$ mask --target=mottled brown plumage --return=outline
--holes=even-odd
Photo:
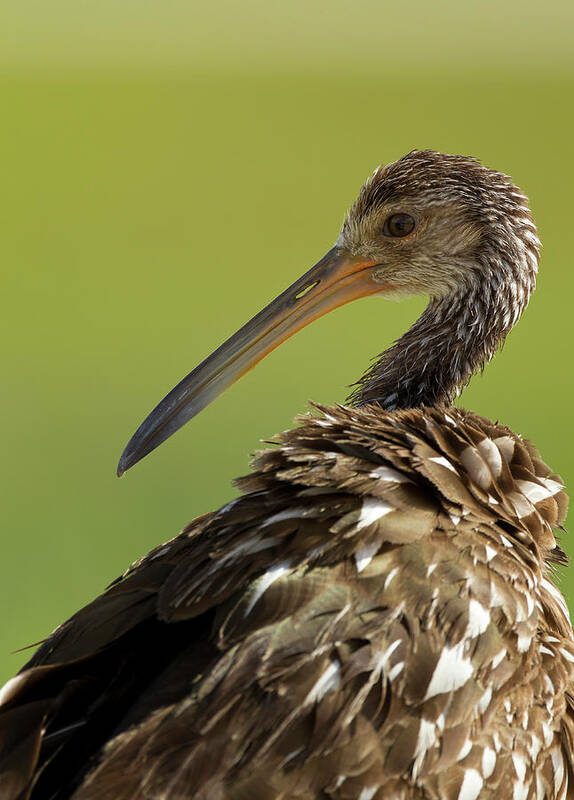
[[[432,294],[428,311],[362,381],[354,398],[359,407],[318,407],[255,459],[252,473],[238,481],[242,496],[220,510],[195,520],[176,538],[148,553],[98,598],[53,632],[18,676],[5,686],[0,705],[0,798],[100,800],[473,800],[479,798],[545,799],[565,798],[574,760],[574,638],[565,603],[552,581],[554,565],[566,562],[553,531],[562,525],[568,504],[561,481],[541,459],[535,447],[501,425],[449,405],[453,395],[484,362],[520,314],[534,285],[538,244],[524,196],[503,177],[465,158],[414,153],[374,174],[348,216],[337,247],[375,264],[396,293],[408,290],[405,270],[412,270],[411,288]],[[415,215],[421,239],[389,246],[376,241],[380,218],[398,211]],[[149,429],[131,453],[149,453]],[[441,247],[425,244],[424,231]]]

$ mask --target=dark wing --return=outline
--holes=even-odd
[[[522,715],[544,690],[544,648],[553,655],[555,710],[535,722],[546,725],[559,750],[570,661],[556,657],[558,647],[572,653],[571,636],[553,599],[540,595],[543,620],[531,609],[531,574],[542,580],[542,555],[558,555],[549,523],[559,523],[563,513],[560,486],[528,447],[504,430],[456,412],[452,431],[437,425],[437,412],[387,415],[333,409],[283,437],[283,445],[258,457],[255,472],[240,483],[246,494],[217,513],[197,520],[177,538],[149,553],[103,594],[57,630],[5,690],[0,713],[0,795],[7,800],[35,798],[143,798],[348,798],[418,797],[421,786],[447,797],[469,784],[494,793],[505,779],[516,723],[508,719],[507,702]],[[557,781],[545,762],[540,767],[541,781]],[[492,719],[505,740],[503,751],[493,737]],[[516,491],[515,506],[500,497]]]

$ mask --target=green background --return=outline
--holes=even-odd
[[[347,385],[414,320],[425,304],[421,298],[394,304],[374,297],[341,309],[297,335],[121,481],[113,476],[118,456],[135,427],[170,386],[332,245],[345,210],[372,168],[415,147],[470,154],[510,174],[530,196],[544,246],[538,290],[524,318],[496,359],[463,395],[462,404],[505,423],[536,442],[546,460],[571,483],[574,478],[571,415],[574,378],[571,366],[574,227],[572,3],[479,2],[283,2],[99,2],[22,0],[0,8],[2,327],[0,342],[2,374],[0,677],[9,677],[29,654],[10,652],[43,637],[149,548],[173,536],[188,520],[232,498],[231,478],[246,471],[250,452],[307,407],[307,400],[343,401]],[[574,601],[574,570],[568,571],[562,585]]]

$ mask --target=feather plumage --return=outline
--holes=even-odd
[[[518,797],[559,797],[571,762],[574,721],[570,704],[574,643],[563,600],[551,582],[553,562],[564,560],[552,530],[563,522],[566,501],[561,482],[541,460],[534,448],[506,428],[456,408],[387,413],[374,408],[350,409],[326,408],[280,438],[277,447],[257,455],[252,473],[239,481],[243,496],[218,512],[196,520],[178,537],[139,560],[99,598],[58,629],[33,658],[1,708],[0,723],[28,751],[28,781],[34,774],[35,743],[43,735],[37,791],[39,797],[113,798],[345,798],[494,797],[507,789],[510,774]],[[135,690],[148,666],[146,698],[134,691],[131,703],[118,703],[113,690],[137,669]],[[23,773],[21,755],[13,747],[2,760],[3,774]],[[83,760],[82,738],[107,744],[93,762]],[[53,789],[62,764],[72,771],[70,786]],[[20,787],[3,789],[7,799],[28,797],[23,779]],[[147,646],[166,643],[155,664]],[[179,645],[170,652],[170,628]]]

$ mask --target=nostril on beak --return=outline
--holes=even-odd
[[[316,280],[305,287],[298,292],[294,297],[295,300],[299,300],[303,297],[320,283],[320,281]]]

